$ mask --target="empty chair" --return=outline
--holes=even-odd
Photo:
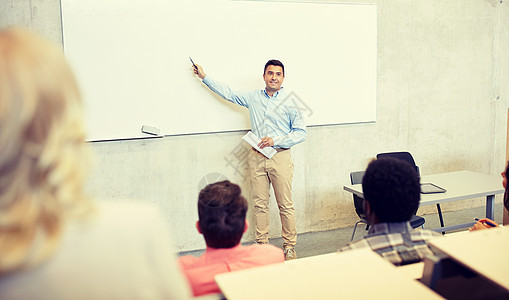
[[[357,226],[361,223],[366,224],[366,230],[370,229],[369,228],[369,224],[367,220],[367,216],[365,215],[363,201],[364,203],[364,199],[360,197],[355,194],[353,194],[354,207],[360,219],[360,220],[355,223],[354,229],[351,238],[352,242],[355,235]],[[361,184],[363,176],[366,171],[358,171],[356,172],[351,172],[350,175],[351,184]],[[425,220],[423,217],[413,215],[410,221],[411,228],[423,227]]]
[[[399,159],[407,162],[413,166],[414,166],[416,170],[418,175],[420,176],[420,172],[419,168],[416,164],[415,161],[412,156],[409,152],[388,152],[386,153],[381,153],[377,154],[377,159],[380,158],[389,157]],[[441,227],[444,227],[444,222],[442,213],[441,208],[439,203],[436,204],[440,223]]]

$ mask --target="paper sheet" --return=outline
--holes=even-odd
[[[266,147],[262,149],[257,145],[261,142],[261,138],[258,137],[250,131],[246,134],[246,135],[241,138],[254,148],[268,158],[270,159],[278,152],[272,147]]]

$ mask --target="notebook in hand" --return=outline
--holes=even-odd
[[[262,149],[257,145],[260,143],[261,139],[254,134],[250,131],[249,132],[241,138],[245,141],[258,151],[268,158],[270,159],[278,152],[272,147],[266,147]]]

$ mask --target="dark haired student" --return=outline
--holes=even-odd
[[[248,223],[246,219],[247,201],[241,194],[241,190],[239,186],[228,181],[223,181],[214,184],[210,184],[200,191],[198,202],[198,208],[199,220],[196,224],[198,230],[204,237],[207,247],[205,253],[199,257],[189,256],[183,256],[179,258],[180,266],[187,277],[195,296],[199,296],[212,293],[221,293],[214,279],[214,275],[284,261],[283,251],[279,248],[268,244],[264,245],[257,244],[243,247],[240,243],[243,233],[248,229]]]
[[[420,179],[415,169],[406,162],[392,158],[383,158],[372,161],[368,166],[362,181],[362,186],[364,194],[364,206],[368,221],[371,226],[367,235],[361,240],[351,243],[339,250],[343,251],[368,247],[395,265],[405,265],[421,261],[425,256],[434,254],[433,250],[428,246],[428,240],[442,235],[433,231],[421,229],[413,229],[409,222],[412,216],[418,210],[420,199]]]
[[[253,148],[249,155],[249,162],[251,190],[251,199],[254,204],[256,239],[257,243],[265,244],[269,242],[269,194],[270,184],[272,184],[281,217],[283,245],[286,260],[297,258],[295,250],[297,235],[295,220],[295,211],[291,192],[294,167],[290,152],[291,147],[304,141],[307,133],[305,123],[298,109],[285,102],[287,96],[282,86],[285,76],[284,65],[278,60],[269,60],[264,67],[263,79],[265,83],[265,89],[246,92],[234,91],[224,84],[216,81],[205,74],[201,66],[196,64],[193,67],[194,73],[214,92],[225,99],[249,109],[251,128],[252,132],[261,139],[259,147],[264,148],[270,146],[278,151],[270,160]]]

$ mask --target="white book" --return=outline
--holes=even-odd
[[[258,137],[250,131],[249,132],[241,138],[254,148],[268,158],[270,159],[278,152],[272,147],[266,147],[262,149],[257,145],[261,142],[261,138]]]

